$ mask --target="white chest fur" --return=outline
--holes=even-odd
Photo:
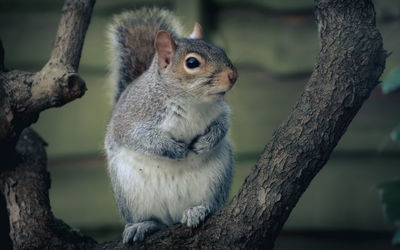
[[[226,178],[230,179],[231,171],[230,141],[225,137],[213,151],[200,155],[191,153],[183,160],[177,161],[164,158],[148,157],[122,147],[117,150],[118,151],[109,161],[110,170],[116,173],[116,181],[122,184],[121,191],[125,197],[134,222],[151,219],[156,219],[167,225],[179,222],[184,211],[190,207],[211,202],[215,199],[215,193],[220,191],[220,182]]]

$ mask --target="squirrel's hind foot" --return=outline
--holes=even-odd
[[[206,217],[209,213],[209,209],[206,207],[202,205],[200,205],[198,206],[192,207],[184,211],[181,221],[182,224],[186,224],[189,227],[193,227],[193,228],[197,227],[200,223],[204,221]]]
[[[142,221],[144,222],[134,223],[126,223],[125,228],[122,236],[122,240],[125,245],[131,241],[135,242],[136,241],[141,241],[144,239],[145,235],[163,228],[163,227],[164,226],[157,222],[153,221]]]

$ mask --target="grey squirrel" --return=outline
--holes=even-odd
[[[196,23],[192,34],[187,38],[183,37],[179,23],[170,11],[153,8],[125,12],[115,17],[109,28],[110,47],[112,59],[111,66],[111,79],[116,88],[114,107],[108,124],[105,145],[108,163],[108,168],[117,205],[126,224],[122,237],[124,242],[143,240],[146,234],[173,224],[180,222],[190,227],[197,227],[212,212],[223,206],[229,192],[232,174],[233,158],[231,143],[228,136],[230,110],[223,97],[233,86],[238,76],[237,71],[223,50],[202,40],[202,31],[200,25]]]

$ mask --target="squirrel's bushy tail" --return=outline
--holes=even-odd
[[[116,102],[125,88],[134,80],[144,72],[149,67],[155,52],[154,45],[155,36],[159,30],[166,30],[175,38],[181,36],[181,28],[175,16],[167,10],[159,9],[155,8],[151,9],[144,8],[139,10],[123,12],[123,13],[115,16],[108,30],[109,43],[111,59],[110,67],[112,83],[115,89],[114,101]]]

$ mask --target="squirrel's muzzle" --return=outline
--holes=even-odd
[[[214,76],[213,81],[214,84],[212,85],[213,87],[212,92],[213,90],[213,95],[217,94],[218,95],[223,95],[232,88],[236,81],[238,77],[238,73],[236,69],[232,66],[233,67],[226,68],[222,71]]]
[[[232,69],[234,70],[229,70],[227,75],[228,75],[229,82],[233,85],[236,81],[238,77],[238,74],[236,69]]]

